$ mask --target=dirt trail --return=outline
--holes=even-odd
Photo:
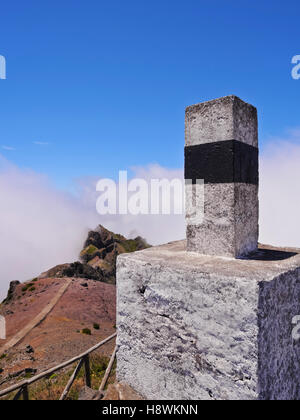
[[[0,355],[4,353],[9,349],[13,347],[18,343],[34,328],[43,321],[52,310],[66,291],[71,283],[73,279],[67,279],[64,285],[60,288],[58,292],[39,314],[23,328],[12,338],[0,348]]]

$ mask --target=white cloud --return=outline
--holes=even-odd
[[[57,264],[74,260],[78,253],[88,228],[96,224],[98,220],[97,215],[91,209],[87,208],[69,194],[61,192],[52,187],[46,177],[29,170],[21,170],[0,156],[0,192],[1,196],[0,215],[0,298],[6,293],[9,280],[26,280]]]
[[[101,217],[103,224],[111,230],[115,232],[121,233],[127,237],[135,237],[139,235],[147,239],[148,243],[155,245],[181,239],[185,237],[185,226],[184,215],[131,215],[106,215]],[[183,180],[183,170],[179,169],[174,169],[164,168],[157,164],[153,164],[145,167],[136,167],[132,168],[134,178],[140,178],[149,181],[152,179],[170,179],[178,178]],[[89,197],[93,197],[93,204],[95,205],[96,200],[100,193],[94,193],[93,195],[87,194]]]
[[[49,142],[35,141],[34,140],[33,144],[38,145],[45,146],[51,144]]]
[[[8,151],[15,151],[16,149],[15,148],[10,146],[2,145],[2,149]]]
[[[299,220],[300,206],[300,129],[289,130],[287,138],[282,139],[278,138],[270,139],[263,151],[260,163],[260,242],[270,244],[282,246],[291,246],[300,247],[300,224]]]
[[[100,223],[117,233],[132,237],[141,235],[153,244],[163,243],[185,237],[185,228],[184,217],[176,215],[166,216],[134,216],[130,215],[100,216],[96,213],[95,204],[99,194],[95,190],[97,179],[87,178],[78,181],[78,192],[76,196],[58,190],[52,186],[47,177],[29,170],[21,170],[0,156],[0,192],[1,196],[0,215],[0,298],[6,294],[9,281],[17,279],[21,281],[28,279],[57,264],[76,260],[88,230],[95,227]],[[299,222],[300,196],[299,186],[300,172],[300,131],[292,130],[287,139],[273,139],[261,154],[260,171],[260,241],[269,244],[300,247],[300,226]],[[134,176],[146,179],[155,178],[183,178],[183,171],[165,168],[158,165],[148,165],[150,166],[133,168]]]
[[[146,237],[149,242],[155,244],[177,239],[184,237],[184,221],[183,216],[101,216],[96,213],[96,200],[99,195],[95,190],[96,179],[90,178],[78,180],[78,193],[76,197],[68,193],[59,191],[52,186],[46,176],[27,170],[20,169],[0,155],[0,192],[1,196],[0,215],[1,219],[0,226],[0,298],[4,297],[7,291],[9,281],[14,280],[24,281],[31,278],[57,264],[73,261],[77,259],[89,229],[94,228],[100,223],[112,230],[131,237],[139,235]],[[178,173],[182,175],[182,171],[170,171],[155,165],[136,169],[136,175],[151,179],[151,175],[167,177]]]

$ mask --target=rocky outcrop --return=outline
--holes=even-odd
[[[116,284],[116,262],[118,254],[128,253],[151,247],[143,238],[137,237],[134,239],[126,239],[123,235],[116,234],[99,225],[95,230],[89,232],[82,251],[79,257],[80,260],[73,263],[58,265],[41,274],[38,278],[61,278],[66,277],[83,278],[100,281],[112,284]]]
[[[104,277],[104,281],[115,284],[116,270],[116,260],[118,255],[121,254],[140,250],[151,247],[142,237],[137,237],[134,239],[127,239],[123,236],[119,234],[116,234],[108,230],[101,225],[100,225],[94,230],[89,232],[87,239],[84,244],[84,247],[80,254],[80,259],[83,264],[86,264],[92,268],[101,271]]]
[[[5,304],[9,303],[13,298],[17,287],[20,283],[19,281],[15,280],[16,281],[11,281],[10,284],[6,299],[2,302]]]
[[[79,262],[76,262],[72,263],[62,271],[62,276],[65,277],[73,277],[90,279],[92,280],[105,281],[105,278],[101,269],[99,268],[94,268],[87,264],[83,264]]]
[[[105,277],[102,270],[98,267],[93,267],[87,264],[83,264],[77,261],[77,262],[66,264],[58,265],[43,273],[39,277],[39,279],[48,278],[62,278],[66,277],[83,278],[100,281],[105,281]]]

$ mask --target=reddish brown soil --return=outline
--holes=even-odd
[[[0,375],[0,384],[10,374],[29,367],[35,369],[39,372],[43,371],[81,353],[115,332],[116,294],[115,286],[97,281],[82,279],[74,279],[65,293],[58,302],[50,314],[19,343],[12,349],[7,352],[7,356],[0,361],[0,367],[5,370]],[[18,286],[16,293],[11,303],[4,305],[1,309],[1,313],[5,315],[7,323],[7,334],[9,339],[35,317],[56,294],[62,285],[62,279],[41,279],[34,283],[35,290],[31,292],[27,291],[22,296],[24,284]],[[114,341],[98,350],[98,354],[109,355],[113,352]],[[26,353],[25,349],[28,344],[34,348],[34,353]],[[85,328],[91,329],[91,335],[86,335],[81,332]],[[92,324],[99,324],[100,330],[94,328]],[[7,381],[1,388],[8,386]],[[86,283],[88,287],[81,286]]]
[[[30,322],[51,300],[59,290],[63,283],[61,279],[55,279],[45,279],[32,283],[36,289],[32,292],[28,290],[23,292],[22,290],[27,283],[18,285],[15,292],[13,300],[8,304],[1,307],[0,313],[5,316],[6,322],[6,329],[7,341],[2,341],[1,339],[0,348],[5,343]]]

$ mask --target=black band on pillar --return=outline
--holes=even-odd
[[[236,140],[228,140],[185,147],[185,179],[192,179],[195,184],[197,179],[204,179],[204,183],[245,183],[258,185],[258,148],[241,142]]]

